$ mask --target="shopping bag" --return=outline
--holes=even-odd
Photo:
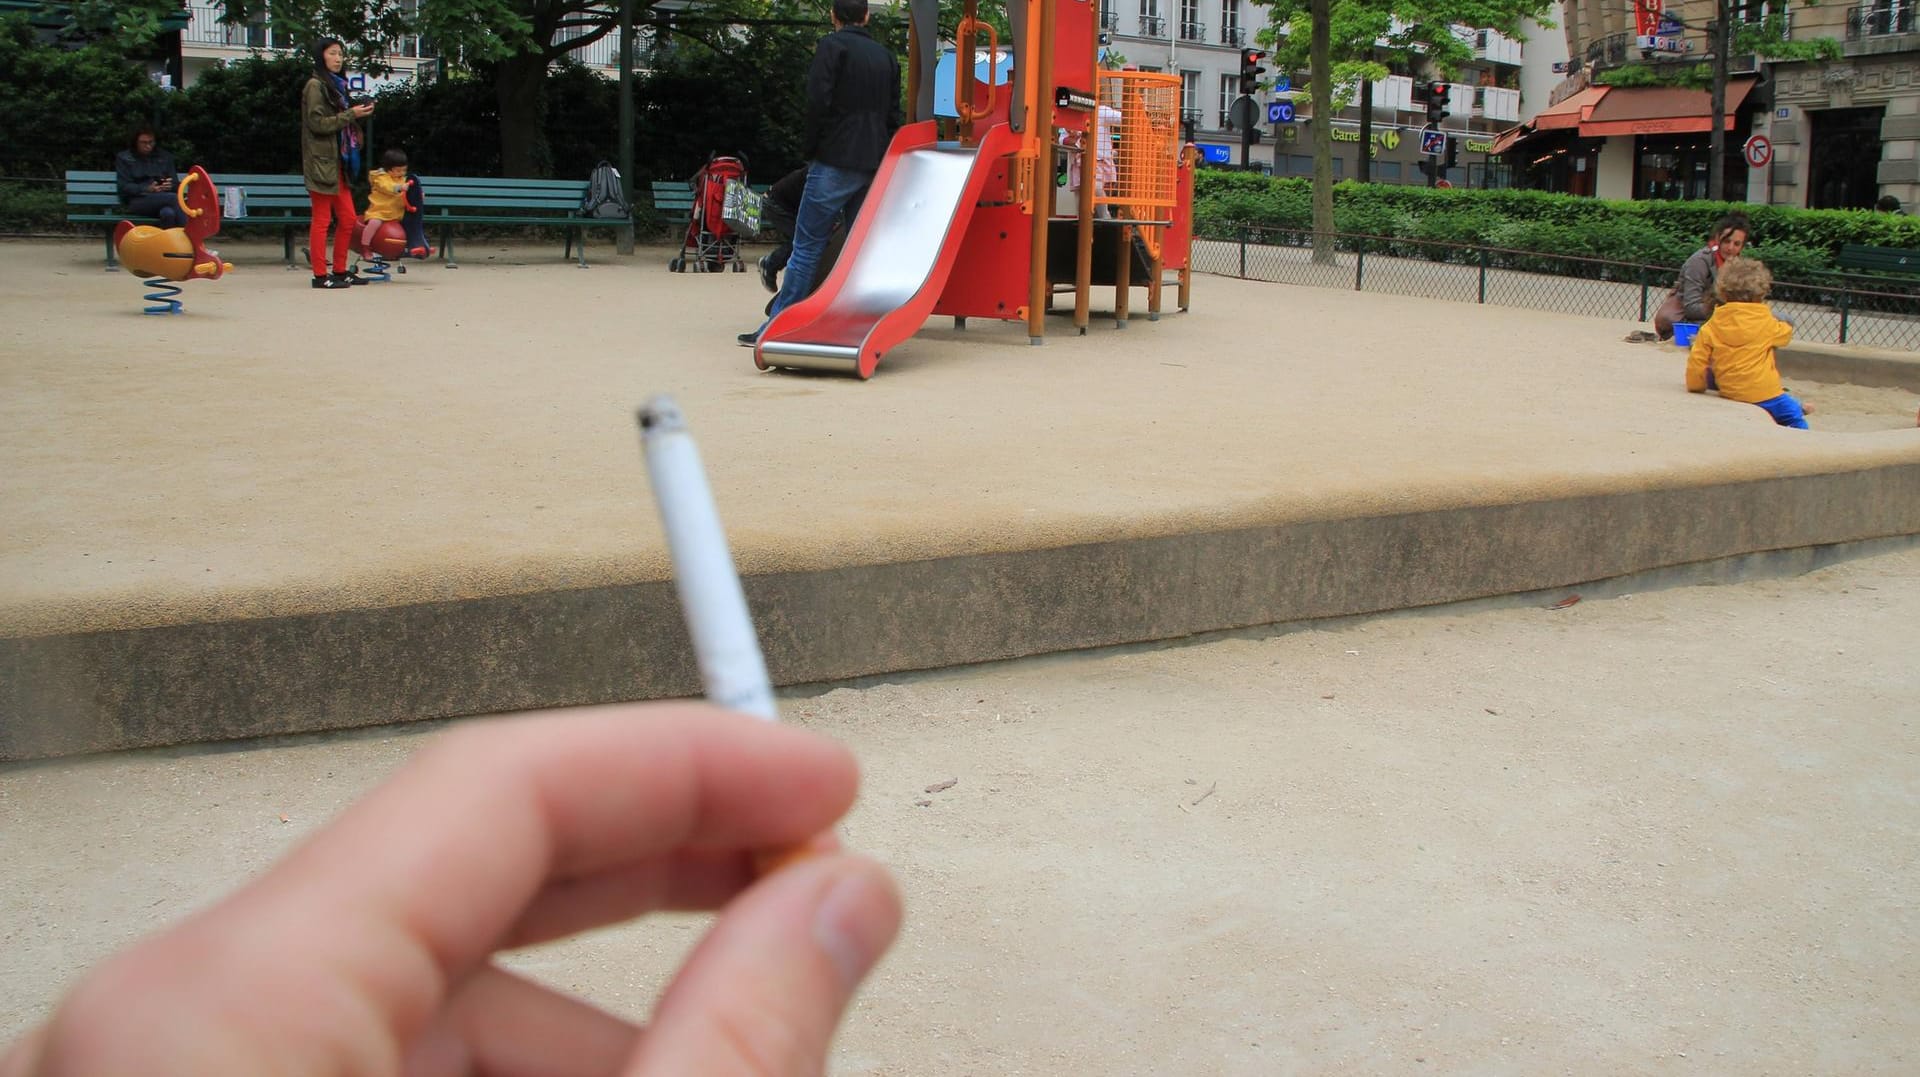
[[[722,205],[722,221],[734,231],[756,236],[760,229],[763,201],[763,195],[752,190],[743,180],[729,178],[725,183]]]

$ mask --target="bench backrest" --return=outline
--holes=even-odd
[[[1881,247],[1857,244],[1844,244],[1835,263],[1841,267],[1890,272],[1920,273],[1920,252],[1906,249]]]
[[[539,210],[577,212],[588,190],[588,180],[555,180],[477,177],[420,176],[429,212],[435,209],[466,209]],[[311,208],[304,180],[301,175],[213,173],[212,178],[218,188],[244,187],[249,215],[260,209],[305,211]],[[66,203],[71,207],[99,207],[104,211],[120,205],[115,172],[70,171],[65,174]],[[689,209],[693,193],[681,185]]]
[[[259,174],[216,174],[211,174],[216,186],[222,188],[238,186],[246,189],[249,215],[258,210],[289,210],[308,211],[310,205],[303,177],[296,175]],[[121,206],[115,172],[69,171],[65,175],[66,204],[71,207],[98,207],[103,211]]]
[[[428,211],[443,207],[464,209],[481,208],[561,210],[578,212],[589,185],[587,180],[555,180],[463,177],[439,177],[423,174],[420,179]]]
[[[651,195],[654,206],[657,211],[670,214],[690,214],[696,201],[696,194],[686,181],[666,181],[656,180],[651,182]]]

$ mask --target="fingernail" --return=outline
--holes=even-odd
[[[891,918],[884,915],[884,904],[875,900],[875,883],[868,870],[861,869],[847,874],[833,885],[817,909],[813,923],[813,937],[838,970],[848,991],[852,991],[881,956],[893,934]]]

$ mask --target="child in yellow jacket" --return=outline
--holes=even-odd
[[[1699,328],[1691,347],[1685,378],[1687,391],[1700,392],[1715,388],[1723,398],[1754,404],[1769,413],[1778,425],[1808,429],[1801,402],[1785,391],[1776,363],[1775,349],[1792,341],[1793,326],[1775,317],[1766,301],[1772,285],[1771,274],[1759,260],[1741,256],[1723,265],[1714,284],[1719,301],[1708,321]]]
[[[370,190],[366,218],[379,221],[401,221],[406,234],[407,254],[416,258],[427,258],[433,253],[427,241],[421,215],[422,202],[418,180],[408,176],[408,159],[405,152],[396,148],[384,151],[380,160],[380,167],[369,171]]]

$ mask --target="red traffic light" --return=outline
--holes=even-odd
[[[1428,97],[1437,102],[1446,102],[1450,96],[1450,83],[1435,81],[1428,84]]]

